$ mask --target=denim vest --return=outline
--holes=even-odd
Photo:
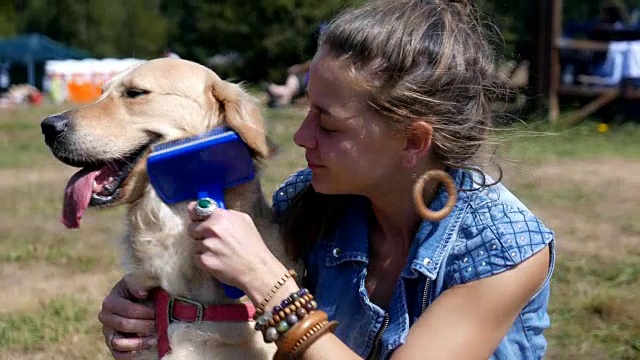
[[[372,214],[367,198],[355,196],[345,208],[335,231],[318,242],[305,257],[306,275],[304,281],[316,298],[320,308],[329,314],[329,318],[340,322],[335,334],[362,358],[388,359],[397,347],[405,343],[410,327],[435,298],[451,287],[500,273],[522,262],[549,244],[551,251],[551,264],[547,278],[539,291],[529,301],[495,351],[491,359],[541,359],[546,351],[546,341],[542,333],[550,324],[547,309],[549,294],[549,281],[555,261],[554,234],[547,228],[518,200],[502,184],[475,191],[461,191],[452,213],[440,222],[423,221],[412,243],[407,263],[400,276],[389,307],[386,311],[370,301],[365,287],[368,259],[368,220]],[[282,213],[293,196],[310,184],[311,170],[305,169],[290,176],[274,194],[273,205],[276,213]],[[449,171],[460,189],[477,188],[470,173],[457,169]],[[446,193],[442,188],[429,208],[439,209],[446,203]]]

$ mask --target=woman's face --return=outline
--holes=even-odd
[[[392,134],[385,118],[368,106],[366,94],[356,88],[350,80],[345,67],[325,50],[320,49],[311,66],[308,87],[310,110],[294,137],[295,144],[304,148],[307,162],[313,173],[312,185],[317,192],[329,194],[350,194],[371,195],[376,192],[383,191],[400,176],[406,176],[407,169],[403,162],[401,154],[406,142],[406,138]]]

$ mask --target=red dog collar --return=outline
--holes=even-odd
[[[195,301],[180,297],[173,297],[163,289],[156,289],[150,294],[156,308],[156,331],[158,343],[158,353],[160,359],[170,351],[168,335],[168,327],[173,322],[184,322],[191,323],[204,321],[219,322],[246,322],[251,321],[255,312],[255,308],[252,303],[244,304],[220,304],[205,306]]]

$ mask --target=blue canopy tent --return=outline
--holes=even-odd
[[[60,59],[81,59],[91,57],[88,52],[68,47],[52,40],[41,34],[26,34],[10,38],[0,39],[0,62],[11,62],[24,63],[27,65],[28,81],[30,85],[35,86],[35,64],[49,60]]]

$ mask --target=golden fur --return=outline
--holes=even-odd
[[[257,102],[238,85],[221,80],[213,71],[194,63],[177,59],[157,59],[142,64],[116,76],[104,88],[104,93],[95,103],[56,115],[68,120],[62,144],[48,144],[56,156],[63,161],[98,162],[124,158],[149,143],[170,140],[201,133],[225,123],[238,133],[259,158],[267,158],[270,150],[265,135],[265,129]],[[146,158],[143,154],[136,162],[110,206],[127,205],[127,235],[123,238],[124,263],[130,277],[137,285],[160,286],[171,294],[189,298],[204,304],[226,303],[233,302],[224,296],[220,283],[194,266],[192,259],[194,241],[186,235],[186,227],[189,222],[185,203],[168,206],[159,199],[149,184],[145,168]],[[173,323],[169,329],[172,352],[163,359],[270,359],[276,347],[264,343],[261,334],[253,329],[254,323],[203,323],[196,324]],[[252,217],[269,248],[286,266],[300,270],[297,265],[287,259],[277,228],[271,221],[271,213],[257,180],[225,191],[225,200],[228,208],[248,213]],[[141,354],[139,358],[150,359],[155,357],[155,350]]]

